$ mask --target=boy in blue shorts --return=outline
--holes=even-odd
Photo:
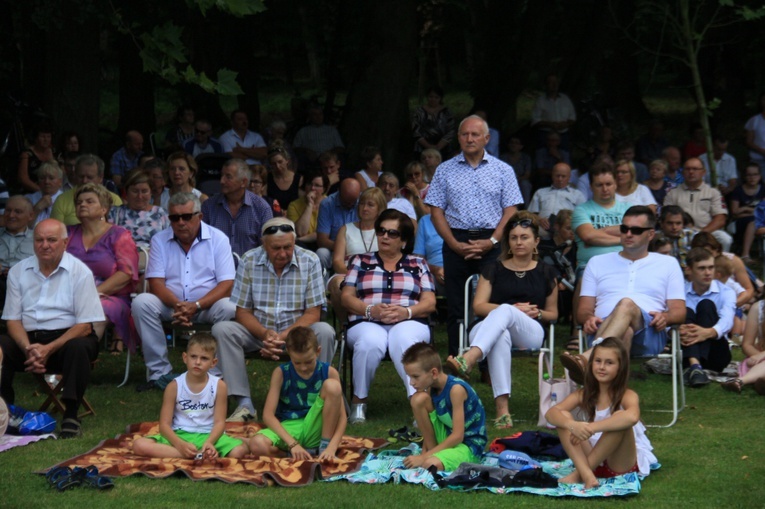
[[[188,370],[170,382],[165,389],[160,415],[159,435],[136,439],[133,445],[134,453],[142,456],[172,458],[194,458],[201,452],[205,460],[220,457],[243,458],[249,451],[246,445],[240,440],[224,435],[227,400],[227,388],[225,382],[219,378],[208,373],[217,363],[216,354],[217,343],[214,337],[206,333],[197,333],[191,337],[182,356]]]
[[[439,355],[433,347],[426,343],[417,343],[406,350],[402,358],[402,362],[411,384],[418,391],[409,399],[418,426],[423,436],[423,454],[405,457],[404,464],[407,468],[421,467],[427,469],[434,465],[439,471],[454,471],[462,462],[479,463],[487,443],[484,407],[474,390],[467,382],[444,373]]]
[[[347,419],[338,372],[326,363],[317,361],[320,350],[317,337],[310,328],[298,326],[289,331],[285,341],[290,361],[276,368],[273,372],[263,412],[263,421],[268,427],[257,434],[250,440],[249,447],[254,455],[284,457],[289,453],[293,459],[304,460],[311,459],[311,454],[306,450],[318,448],[318,461],[333,461],[346,427]]]

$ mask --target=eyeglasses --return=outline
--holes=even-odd
[[[655,229],[652,227],[634,227],[636,226],[631,227],[621,224],[619,228],[622,234],[632,233],[634,235],[642,235],[644,232]]]
[[[285,233],[289,233],[294,232],[294,228],[288,224],[281,224],[279,225],[274,225],[267,228],[263,231],[263,235],[271,235],[275,234],[280,231]]]
[[[388,238],[393,239],[397,239],[401,237],[401,232],[397,230],[393,229],[386,229],[379,226],[376,230],[376,235],[379,237],[383,237],[387,234]]]
[[[530,219],[522,219],[524,220],[515,221],[511,221],[509,224],[509,229],[513,229],[519,226],[523,228],[530,228],[534,222]]]
[[[175,214],[171,214],[168,216],[170,221],[173,222],[178,222],[182,219],[185,223],[189,221],[195,216],[201,212],[192,212],[194,213]]]

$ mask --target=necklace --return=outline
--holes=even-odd
[[[527,273],[530,268],[529,266],[535,261],[533,259],[527,266],[526,268],[522,270],[518,270],[511,267],[507,267],[509,270],[513,272],[515,276],[519,279],[524,279]]]
[[[364,245],[365,251],[367,253],[372,251],[372,246],[374,242],[375,238],[375,234],[374,230],[367,230],[372,232],[371,238],[368,245],[366,239],[364,235],[364,230],[361,229],[361,225],[359,222],[359,230],[363,245]]]

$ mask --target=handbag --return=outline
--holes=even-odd
[[[545,416],[548,410],[564,399],[576,390],[576,386],[566,373],[564,378],[553,378],[552,361],[543,350],[539,355],[538,371],[540,400],[539,401],[539,415],[538,426],[546,426],[551,429],[556,428],[546,421]],[[544,372],[546,366],[548,378],[544,379]]]

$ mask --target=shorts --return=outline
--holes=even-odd
[[[281,424],[286,431],[305,448],[316,448],[320,446],[323,422],[322,415],[324,404],[324,400],[318,395],[313,404],[304,418],[282,421]],[[267,428],[258,432],[257,434],[263,435],[270,440],[273,445],[282,450],[288,450],[288,444],[283,441],[275,432]]]
[[[235,448],[243,444],[242,440],[231,437],[224,433],[216,442],[214,446],[219,455],[224,458],[227,455]],[[194,445],[199,449],[203,446],[205,442],[209,437],[209,433],[195,433],[182,430],[173,430],[179,438]],[[173,446],[170,442],[160,434],[145,437],[154,440],[158,443]]]
[[[593,474],[598,478],[610,478],[622,475],[633,472],[639,472],[639,468],[637,462],[635,464],[632,468],[625,472],[616,472],[611,469],[608,465],[607,460],[604,460],[602,464],[597,467],[593,470]]]
[[[663,352],[667,342],[668,338],[666,330],[657,331],[656,329],[648,325],[654,318],[646,311],[641,309],[644,324],[644,328],[635,332],[632,342],[630,356],[635,357],[653,357]],[[587,335],[587,342],[589,348],[596,337],[593,335]]]
[[[467,462],[472,463],[480,463],[481,459],[473,454],[469,447],[466,444],[462,443],[454,447],[433,454],[433,456],[439,459],[443,465],[443,471],[451,472],[457,469],[461,463]],[[434,409],[429,415],[434,431],[436,442],[438,444],[442,443],[447,437],[449,433],[444,424],[438,418],[437,413]]]

